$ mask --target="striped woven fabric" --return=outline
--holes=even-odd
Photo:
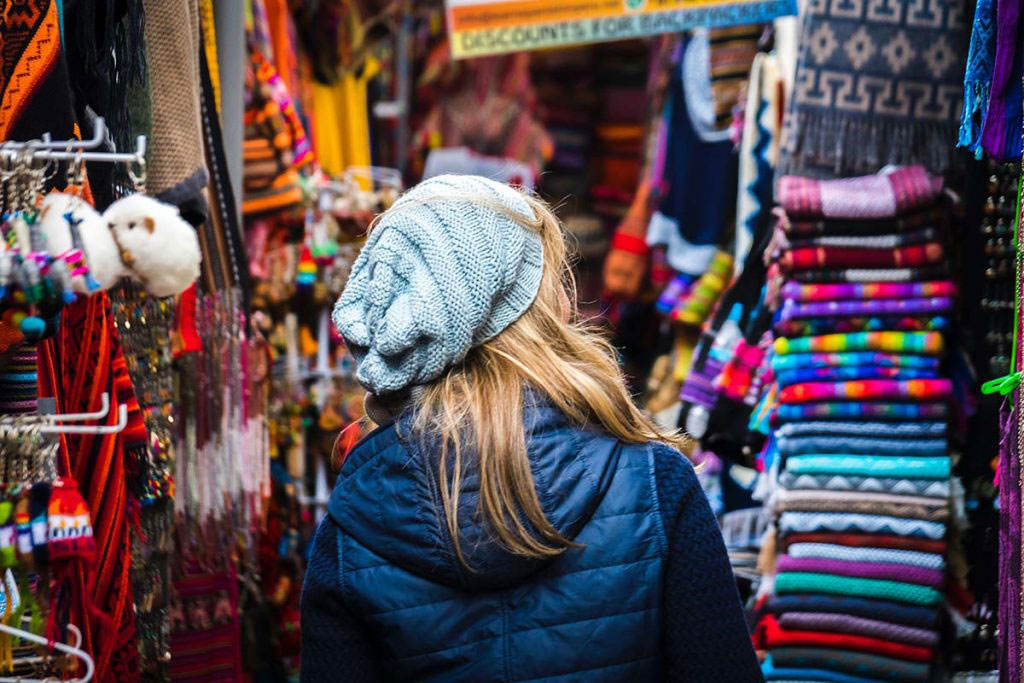
[[[888,315],[931,315],[950,311],[953,306],[953,299],[949,297],[927,297],[929,298],[858,300],[820,301],[801,303],[790,301],[785,302],[780,311],[781,319],[786,320],[794,318],[808,318],[826,316],[865,316]]]
[[[793,593],[812,593],[857,596],[921,605],[938,605],[943,599],[943,594],[934,588],[896,581],[849,577],[818,573],[788,572],[776,575],[775,592],[781,595]]]
[[[778,372],[783,370],[810,367],[865,366],[920,368],[938,369],[940,359],[931,355],[869,351],[848,351],[846,352],[805,352],[774,356],[771,363],[774,371]]]
[[[836,474],[799,474],[786,470],[779,475],[779,483],[786,490],[819,490],[832,492],[843,491],[856,491],[894,493],[906,495],[944,498],[950,495],[950,483],[944,480],[864,476]]]
[[[840,560],[819,558],[796,558],[784,554],[777,560],[777,571],[781,573],[788,572],[807,572],[859,578],[899,581],[938,588],[942,586],[945,578],[943,571],[907,565],[872,562],[848,562]]]
[[[776,339],[774,347],[777,354],[782,355],[793,353],[862,351],[904,352],[919,354],[938,354],[944,351],[945,343],[941,334],[933,332],[910,333],[894,332],[865,332],[861,333],[824,335],[795,339]]]
[[[854,675],[877,681],[896,681],[908,683],[914,683],[928,680],[929,666],[927,662],[910,662],[894,657],[886,657],[870,653],[834,648],[802,647],[804,648],[779,648],[773,651],[773,655],[780,666],[810,667],[814,668],[827,666]]]
[[[905,550],[872,547],[856,548],[836,544],[818,543],[795,543],[788,547],[787,552],[791,557],[802,558],[819,558],[834,559],[853,562],[877,562],[912,565],[937,570],[945,569],[945,559],[943,555]]]
[[[781,501],[776,505],[779,512],[790,512],[847,513],[879,515],[909,519],[947,523],[951,515],[948,507],[932,507],[910,503],[881,503],[862,500],[840,500],[795,498]]]
[[[789,612],[779,616],[779,622],[785,629],[851,633],[933,648],[938,645],[939,633],[935,630],[910,627],[879,620],[868,619],[842,614],[803,612]]]
[[[951,326],[950,318],[944,315],[909,316],[888,315],[882,316],[832,317],[797,318],[773,322],[773,330],[777,336],[789,338],[842,333],[875,332],[884,330],[906,332],[948,331]]]
[[[882,600],[847,596],[804,594],[791,594],[789,595],[772,595],[764,602],[762,609],[765,613],[780,615],[792,612],[819,612],[844,615],[849,615],[930,630],[937,630],[941,611],[934,608],[917,606]]]
[[[815,453],[822,454],[834,453],[845,454],[868,454],[883,453],[895,455],[940,456],[947,453],[948,445],[945,438],[917,438],[907,437],[895,438],[863,437],[843,435],[800,435],[779,437],[777,441],[778,451],[784,455],[795,455]]]
[[[784,283],[780,294],[786,299],[797,301],[821,301],[858,299],[867,300],[892,299],[903,299],[919,297],[951,297],[956,295],[957,287],[951,280],[927,282],[885,283],[804,284],[791,281]]]
[[[787,470],[797,474],[807,473],[816,474],[837,474],[886,477],[901,477],[921,479],[949,479],[951,468],[949,457],[878,456],[818,455],[800,455],[788,457],[786,464]]]
[[[896,423],[874,422],[808,421],[783,425],[774,431],[777,437],[790,437],[802,435],[855,434],[862,437],[871,436],[912,437],[937,437],[946,435],[947,423],[938,421],[926,422]]]
[[[875,515],[855,513],[783,512],[779,518],[779,530],[780,534],[822,531],[864,533],[882,533],[903,536],[910,536],[934,539],[945,538],[946,526],[942,523],[925,520],[902,518],[885,515]]]
[[[783,388],[807,382],[822,381],[840,381],[874,379],[908,380],[915,379],[932,379],[938,377],[937,371],[932,369],[918,368],[897,368],[873,366],[839,366],[841,367],[801,368],[780,371],[775,374],[776,382]]]
[[[949,405],[944,402],[915,403],[880,401],[850,401],[834,402],[825,401],[799,404],[782,404],[778,406],[775,418],[776,422],[781,423],[811,419],[839,419],[866,418],[876,420],[882,419],[907,421],[912,420],[933,420],[946,417],[949,413]]]
[[[779,401],[784,404],[837,400],[863,401],[868,400],[899,400],[932,401],[946,399],[952,395],[952,382],[947,379],[927,379],[900,381],[898,380],[872,379],[837,382],[810,382],[793,385],[782,389],[779,394]]]

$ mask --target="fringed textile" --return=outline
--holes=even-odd
[[[786,173],[823,177],[847,176],[874,172],[886,165],[922,164],[934,172],[943,172],[949,165],[961,109],[966,38],[966,3],[962,0],[927,0],[923,2],[871,0],[850,4],[809,1],[804,18],[794,97],[787,121],[786,147],[780,164]]]
[[[106,293],[98,293],[65,307],[58,337],[41,345],[39,389],[40,395],[57,397],[58,412],[81,412],[98,410],[102,391],[111,394],[111,410],[101,425],[117,424],[118,412],[113,406],[128,405],[129,412],[128,428],[119,433],[103,435],[62,435],[62,472],[70,474],[78,482],[91,514],[98,551],[96,564],[74,578],[73,593],[80,592],[83,603],[72,606],[71,621],[82,629],[85,649],[93,655],[96,665],[96,680],[134,681],[139,677],[134,608],[130,583],[131,532],[138,520],[137,502],[129,494],[126,478],[126,463],[133,450],[146,448],[147,435],[127,371]]]

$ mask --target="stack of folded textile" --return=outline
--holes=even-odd
[[[763,672],[772,681],[928,681],[939,640],[939,609],[944,600],[946,534],[950,516],[950,464],[947,441],[947,415],[952,394],[951,380],[943,375],[944,342],[957,291],[949,278],[940,182],[916,166],[882,175],[833,181],[786,177],[780,181],[780,208],[774,262],[785,278],[774,323],[774,354],[771,363],[779,394],[772,441],[780,486],[774,495],[777,534],[774,591],[765,601],[756,636],[767,653]]]

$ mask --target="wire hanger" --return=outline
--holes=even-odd
[[[127,405],[121,404],[118,408],[118,422],[114,425],[94,425],[90,426],[78,425],[66,425],[48,424],[40,427],[38,432],[46,434],[85,434],[100,435],[120,433],[128,426]],[[52,420],[62,420],[65,416],[58,415],[44,416]],[[73,413],[72,418],[77,417]]]
[[[101,403],[101,407],[98,411],[88,412],[57,414],[41,414],[37,417],[47,421],[76,422],[94,420],[100,420],[104,418],[109,414],[110,406],[110,396],[108,392],[102,392],[100,397]]]
[[[78,678],[70,679],[67,683],[87,683],[92,680],[95,672],[95,664],[91,656],[79,647],[51,641],[43,637],[27,631],[4,624],[0,624],[0,632],[6,633],[26,641],[52,648],[57,651],[75,657],[85,665],[84,675]],[[47,683],[55,678],[37,679],[29,678],[22,676],[15,677],[0,677],[0,683]],[[69,629],[74,628],[78,638],[78,644],[81,645],[81,633],[77,628],[69,624]]]
[[[382,185],[391,187],[400,191],[403,186],[401,173],[396,169],[388,167],[374,166],[351,166],[346,169],[342,175],[343,181],[353,181],[359,178],[365,178]]]

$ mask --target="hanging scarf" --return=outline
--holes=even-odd
[[[935,173],[948,168],[961,108],[965,37],[965,0],[932,0],[926,6],[910,0],[898,0],[881,9],[868,2],[852,5],[818,2],[809,3],[803,24],[794,98],[790,111],[784,159],[780,162],[785,171],[824,177],[871,173],[888,164],[923,164]]]
[[[964,81],[964,104],[958,141],[958,145],[967,149],[980,158],[982,153],[981,144],[981,135],[986,119],[991,83],[993,75],[995,52],[995,0],[978,0],[976,5]]]
[[[981,139],[981,148],[996,159],[1005,160],[1020,159],[1022,147],[1022,62],[1024,51],[1020,49],[1021,33],[1020,17],[1021,7],[1015,0],[996,0],[995,49],[991,86]]]

